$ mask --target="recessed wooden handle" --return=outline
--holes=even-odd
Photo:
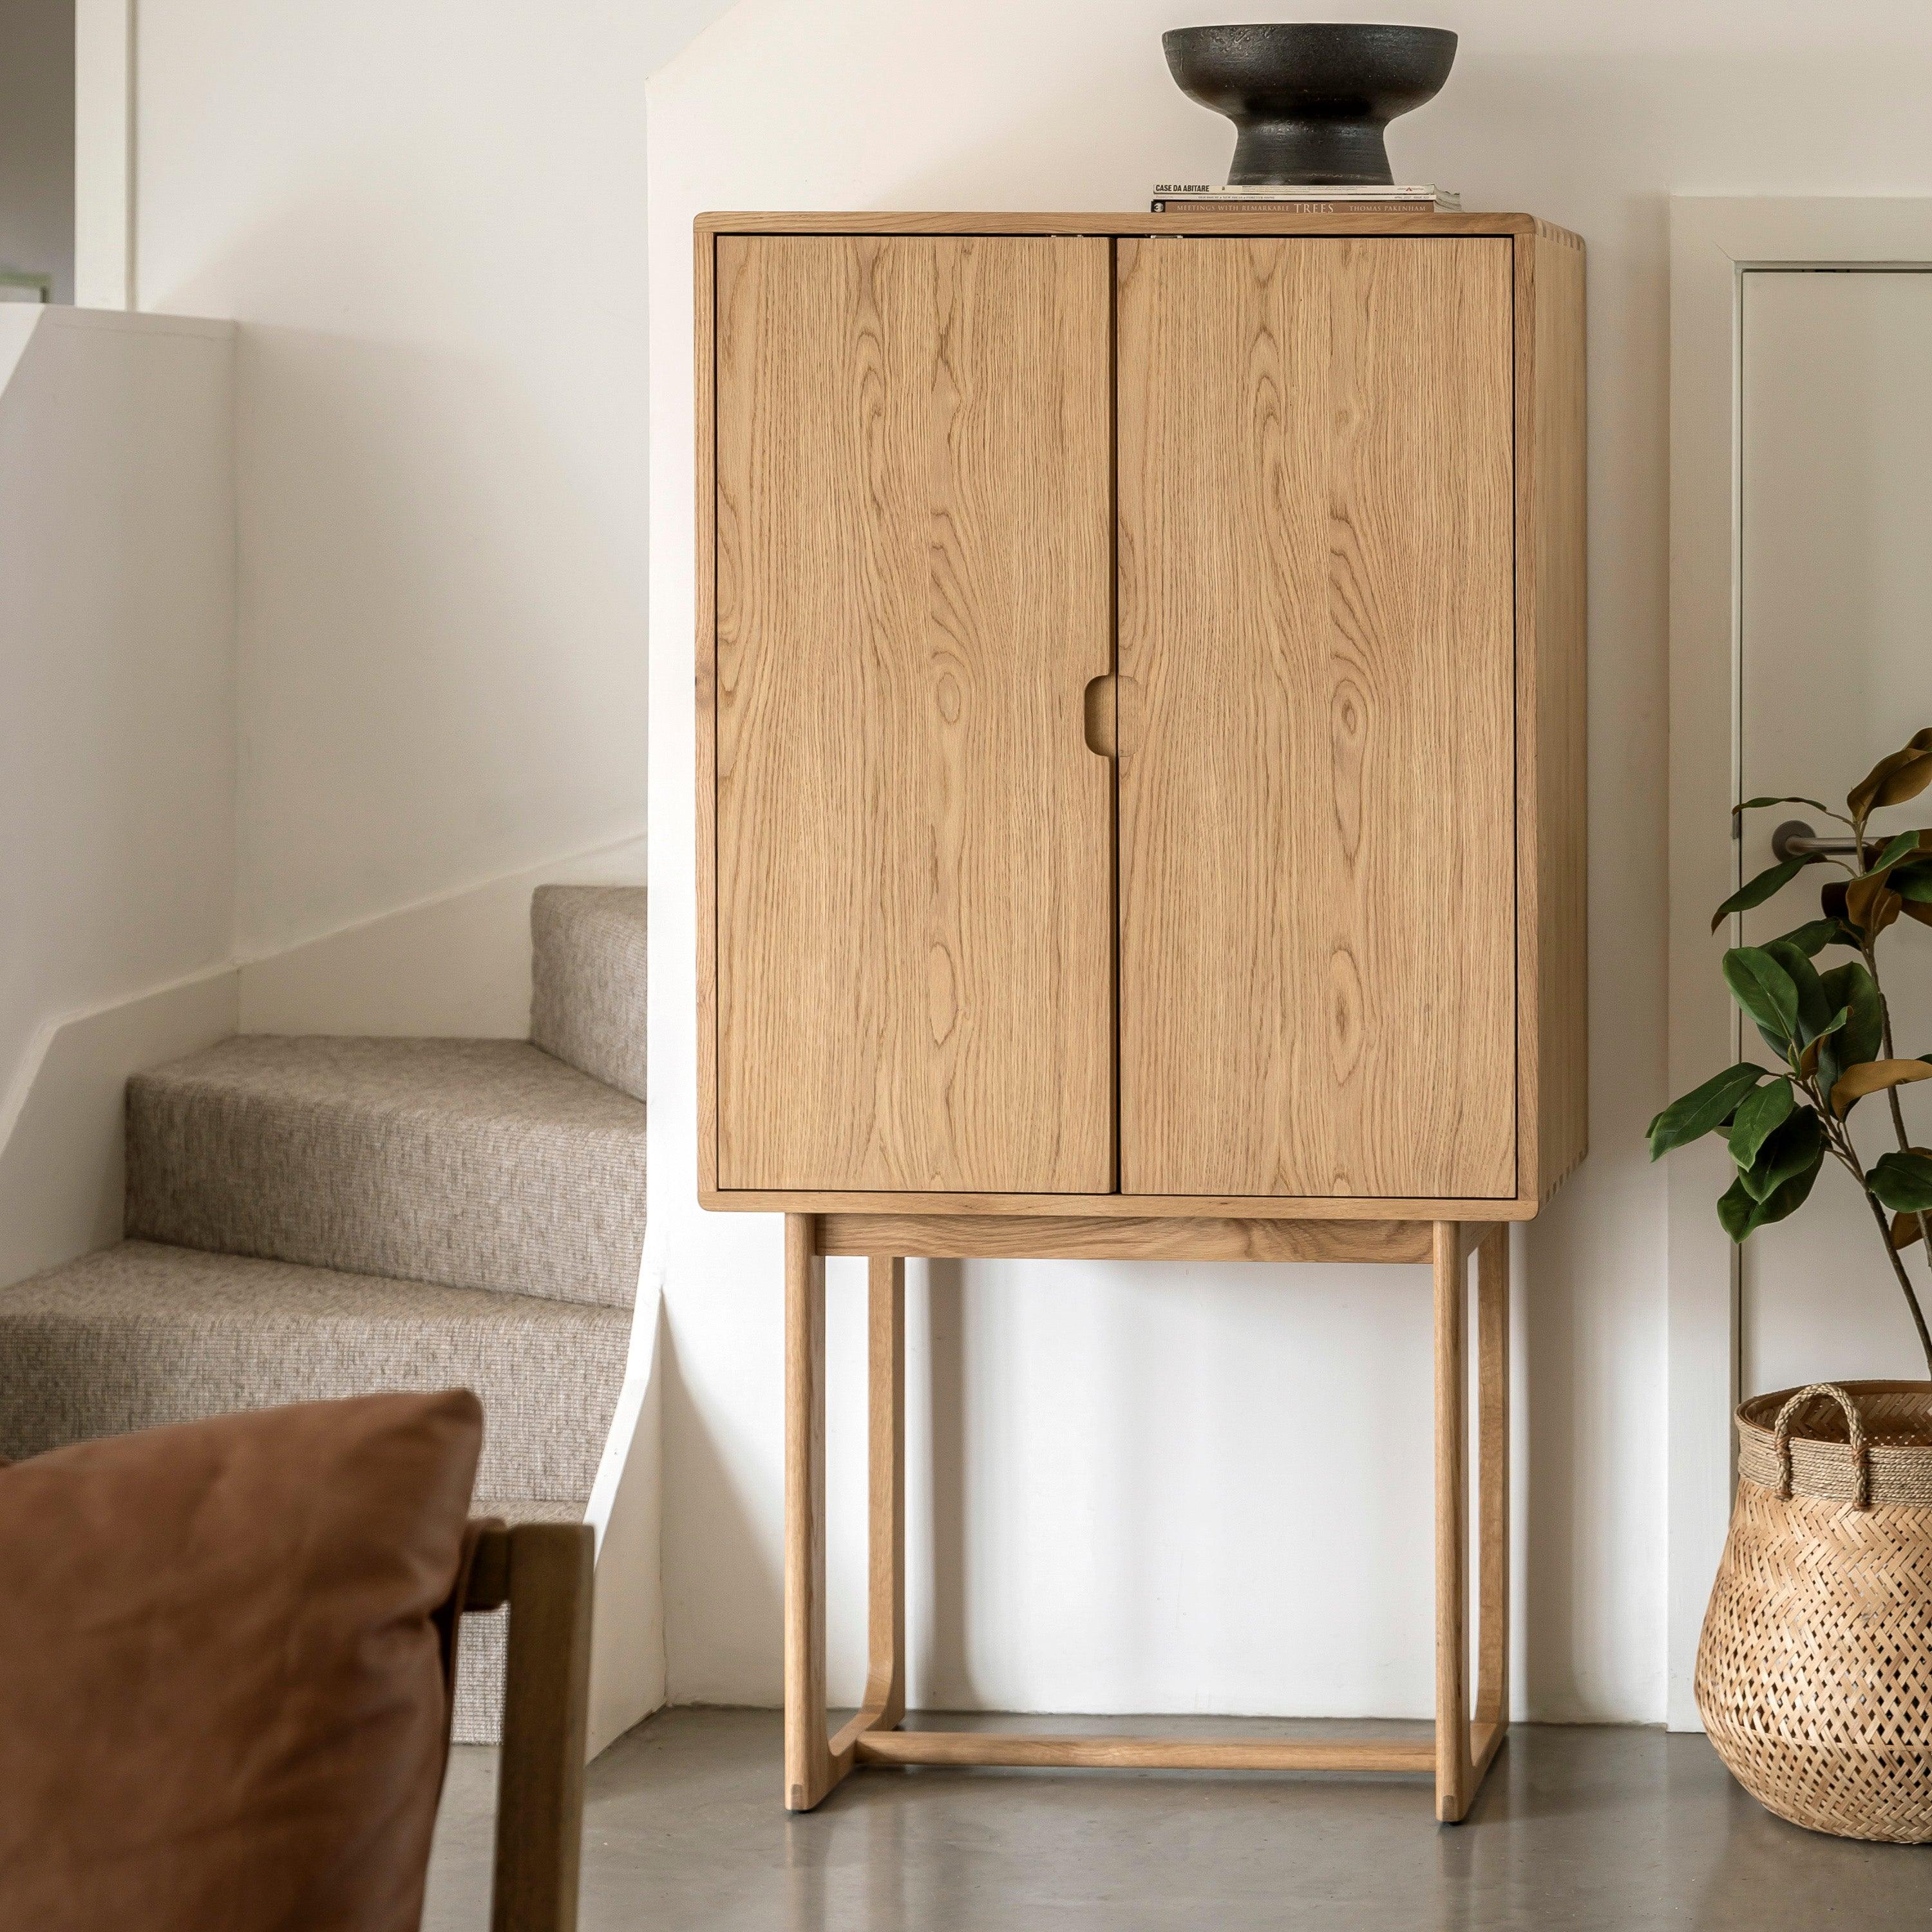
[[[1118,754],[1118,702],[1117,679],[1112,673],[1091,679],[1084,688],[1084,734],[1088,747],[1096,754],[1112,758]]]

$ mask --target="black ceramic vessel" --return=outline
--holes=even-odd
[[[1458,41],[1455,32],[1433,28],[1367,24],[1298,23],[1200,26],[1168,31],[1162,42],[1172,77],[1189,97],[1233,120],[1238,131],[1228,186],[1388,185],[1393,178],[1383,136],[1388,122],[1433,98],[1448,76]]]

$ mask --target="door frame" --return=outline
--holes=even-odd
[[[1709,911],[1740,884],[1741,844],[1726,829],[1741,776],[1743,276],[1751,271],[1932,269],[1932,198],[1737,198],[1686,196],[1671,197],[1669,1090],[1682,1092],[1741,1052],[1738,1022],[1716,971]],[[1707,1139],[1670,1156],[1667,1184],[1667,1724],[1672,1730],[1701,1730],[1692,1689],[1696,1646],[1708,1594],[1728,1524],[1734,1470],[1731,1414],[1740,1394],[1739,1258],[1712,1211],[1730,1171],[1720,1146]]]
[[[138,307],[136,260],[137,37],[137,0],[75,0],[74,302],[80,307],[132,310]]]

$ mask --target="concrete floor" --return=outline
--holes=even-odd
[[[869,1769],[855,1774],[815,1814],[789,1818],[779,1806],[780,1721],[772,1712],[690,1709],[664,1712],[616,1743],[590,1768],[581,1932],[1227,1932],[1301,1926],[1339,1932],[1646,1932],[1669,1927],[1709,1932],[1932,1928],[1932,1850],[1858,1844],[1804,1832],[1769,1816],[1732,1783],[1702,1738],[1640,1729],[1523,1727],[1514,1731],[1466,1824],[1438,1828],[1426,1780],[1402,1778]],[[437,1838],[424,1932],[484,1932],[494,1753],[472,1748],[456,1752]],[[1400,1727],[1254,1723],[1256,1734],[1338,1734]],[[1057,1731],[1120,1728],[1116,1720],[984,1720]],[[1226,1732],[1234,1724],[1138,1719],[1136,1730]]]

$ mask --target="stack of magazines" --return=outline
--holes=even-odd
[[[1214,187],[1202,183],[1156,183],[1150,210],[1156,214],[1195,206],[1305,206],[1363,210],[1432,208],[1452,212],[1461,209],[1460,195],[1430,185],[1317,186],[1305,185]]]

